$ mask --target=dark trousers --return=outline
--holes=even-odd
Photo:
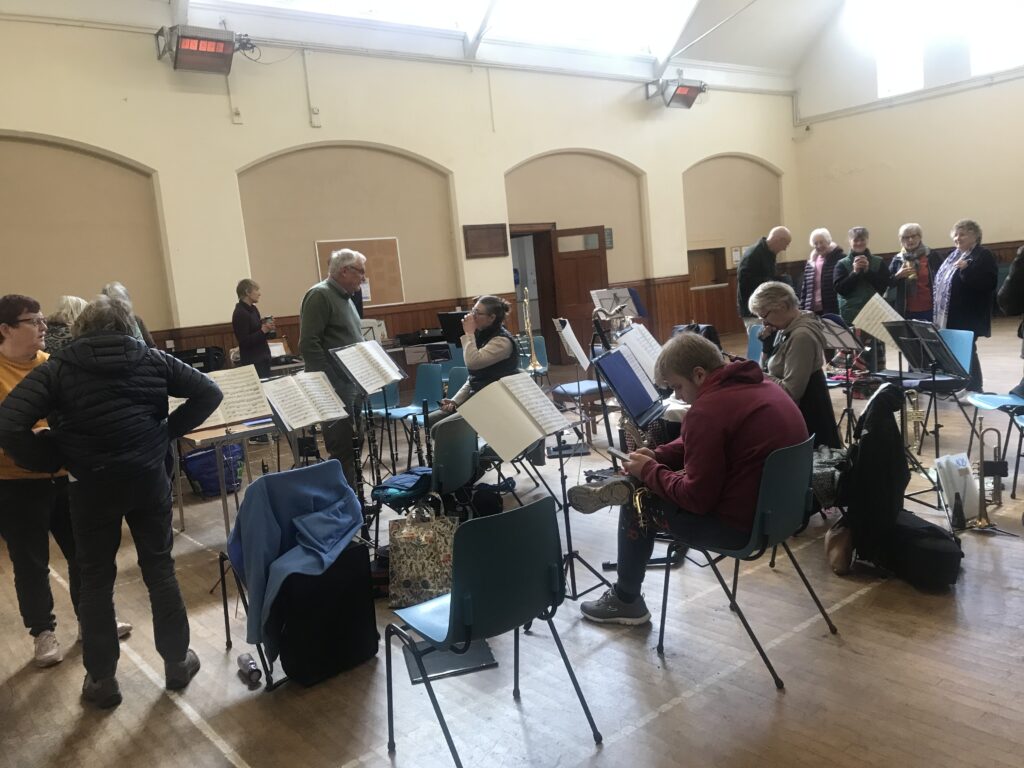
[[[49,577],[49,532],[53,533],[54,538],[67,560],[72,603],[77,614],[79,605],[80,579],[68,507],[68,481],[64,477],[52,479],[0,481],[0,534],[6,543],[13,567],[16,593],[23,622],[33,637],[56,627]]]
[[[163,466],[114,485],[96,479],[72,483],[70,489],[71,516],[77,547],[82,582],[80,604],[84,666],[94,681],[115,675],[119,653],[113,598],[113,589],[116,576],[116,557],[121,541],[122,521],[126,521],[135,544],[139,566],[150,597],[156,648],[165,662],[178,663],[185,659],[189,642],[189,629],[186,610],[176,578],[171,550],[173,543],[170,481]]]
[[[361,467],[356,467],[355,430],[359,428],[361,400],[357,400],[352,406],[345,402],[346,409],[349,413],[349,418],[339,420],[329,425],[324,428],[324,443],[330,457],[337,459],[341,462],[346,479],[352,488],[356,489],[356,481],[357,471],[361,471]]]
[[[697,548],[708,547],[741,548],[749,539],[751,534],[728,526],[718,518],[698,515],[674,507],[659,499],[655,504],[664,514],[657,514],[657,520],[645,515],[643,526],[632,503],[620,507],[618,531],[618,557],[616,590],[621,598],[630,599],[640,595],[648,561],[652,555],[656,532],[666,530],[690,546]],[[654,502],[653,493],[646,498]]]

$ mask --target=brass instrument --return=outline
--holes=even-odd
[[[543,368],[537,356],[532,331],[530,316],[529,292],[527,287],[523,285],[523,304],[524,330],[527,337],[530,353],[530,361],[527,367],[527,371],[533,376],[537,376],[539,371]]]
[[[997,436],[994,452],[994,463],[1001,461],[1000,452],[1001,435],[998,429],[992,428],[984,428],[983,423],[984,419],[979,417],[978,424],[979,446],[979,470],[978,474],[979,490],[979,506],[977,519],[968,522],[968,528],[976,530],[998,530],[995,524],[991,522],[988,516],[985,483],[985,460],[984,456],[985,444],[985,433],[990,432],[995,432]],[[1000,483],[999,478],[994,478],[993,489],[993,503],[1001,503]]]
[[[610,312],[602,307],[595,307],[592,313],[592,319],[596,322],[603,319],[609,323],[609,329],[614,333],[619,333],[627,328],[632,323],[632,318],[628,317],[624,312],[627,304],[621,304],[614,307]]]

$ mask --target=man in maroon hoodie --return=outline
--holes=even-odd
[[[625,470],[656,496],[657,507],[664,510],[664,525],[686,542],[700,547],[704,543],[739,549],[750,539],[764,462],[774,450],[800,443],[808,438],[802,415],[790,396],[775,383],[765,380],[759,365],[751,360],[726,363],[713,343],[696,334],[682,333],[668,342],[657,360],[657,374],[674,392],[676,397],[691,404],[677,439],[653,450],[642,447],[622,463]],[[656,527],[649,519],[641,522],[631,501],[633,485],[625,477],[600,486],[579,486],[570,497],[572,505],[586,512],[615,503],[620,503],[617,583],[599,599],[581,604],[583,616],[598,623],[645,624],[651,618],[641,592],[647,562],[652,553]]]

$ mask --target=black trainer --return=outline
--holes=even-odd
[[[200,668],[200,661],[194,650],[188,649],[185,660],[177,663],[165,663],[166,688],[170,690],[181,690],[187,686]]]
[[[118,706],[122,701],[122,696],[116,676],[94,681],[90,675],[86,674],[82,689],[82,699],[102,709],[108,709]]]

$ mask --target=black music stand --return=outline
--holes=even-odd
[[[864,346],[856,337],[852,330],[842,326],[829,319],[821,318],[826,342],[826,348],[835,349],[844,352],[846,378],[845,387],[845,405],[839,420],[839,425],[845,424],[845,437],[844,442],[848,445],[853,443],[856,418],[852,405],[853,382],[851,376],[853,358],[864,351]]]
[[[938,421],[937,396],[943,394],[951,395],[969,425],[971,420],[955,393],[964,387],[969,378],[969,373],[959,362],[942,337],[938,329],[933,323],[919,320],[884,321],[884,326],[899,348],[902,357],[907,360],[910,369],[928,373],[928,377],[920,381],[928,383],[928,388],[923,390],[931,396],[925,415],[924,426],[917,449],[919,456],[926,436],[929,414],[933,414],[935,419],[933,433],[936,459],[940,453],[940,431],[942,426]],[[901,372],[900,389],[904,389]]]

